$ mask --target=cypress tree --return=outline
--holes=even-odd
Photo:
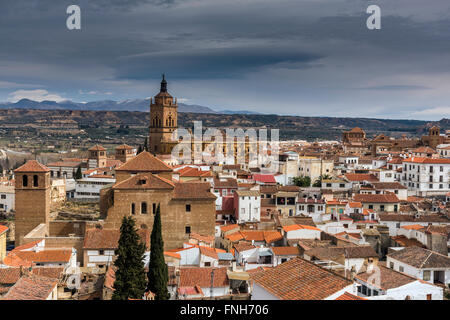
[[[158,205],[154,219],[153,227],[151,237],[151,247],[149,269],[147,277],[148,277],[148,285],[147,290],[148,290],[155,294],[155,300],[166,300],[171,298],[167,289],[168,279],[168,268],[164,259],[164,246],[162,236],[161,223],[160,210],[160,206]]]
[[[123,217],[122,224],[120,230],[120,235],[118,248],[116,251],[117,258],[113,264],[116,268],[115,277],[115,281],[113,286],[115,290],[112,299],[115,300],[142,299],[146,288],[146,281],[144,264],[143,259],[144,259],[145,247],[140,238],[135,227],[135,220],[131,217]]]
[[[75,174],[75,179],[82,179],[81,165],[80,167],[79,165]]]
[[[148,151],[148,142],[147,138],[145,138],[143,150],[146,151]]]

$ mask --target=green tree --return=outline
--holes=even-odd
[[[297,177],[293,178],[293,181],[296,186],[303,187],[309,187],[311,185],[311,181],[310,177],[304,176],[300,176],[302,177]]]
[[[120,230],[120,235],[118,247],[116,251],[117,258],[113,264],[116,268],[115,277],[115,281],[113,286],[115,290],[112,299],[115,300],[142,299],[146,288],[146,281],[144,263],[145,245],[142,243],[135,227],[135,220],[131,217],[124,217],[122,220],[122,224]]]
[[[155,294],[155,300],[166,300],[171,298],[167,289],[168,279],[168,268],[164,259],[164,246],[162,237],[160,209],[160,206],[158,205],[154,219],[153,227],[151,237],[151,248],[148,276],[148,290]]]
[[[146,151],[148,151],[148,142],[147,138],[145,138],[143,150]]]
[[[76,180],[81,179],[82,179],[82,175],[81,166],[78,166],[77,170],[75,174],[75,178]]]
[[[326,174],[326,175],[319,176],[319,178],[314,182],[313,187],[321,187],[322,183],[322,180],[328,180],[332,178],[330,176]]]

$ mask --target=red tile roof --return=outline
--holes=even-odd
[[[10,229],[6,226],[2,225],[0,225],[0,235],[8,230]]]
[[[86,230],[85,235],[83,249],[117,249],[120,236],[120,230],[116,229],[103,229],[94,228]],[[140,229],[137,231],[141,239],[145,244],[148,249],[150,246],[150,231],[147,229]]]
[[[348,292],[344,292],[341,296],[338,297],[334,300],[368,300],[368,299],[354,295]]]
[[[297,230],[305,229],[312,230],[321,231],[319,228],[307,225],[293,224],[292,225],[284,226],[283,229],[286,232]]]
[[[33,275],[21,277],[16,283],[8,292],[3,299],[6,300],[46,300],[48,297],[58,284],[58,280],[51,278],[44,277]]]
[[[14,254],[23,260],[28,261],[32,263],[49,263],[53,262],[58,263],[68,263],[72,255],[72,250],[60,249],[50,249],[36,252],[32,251],[18,251]]]
[[[88,151],[105,151],[107,150],[103,147],[99,145],[96,145],[88,149]]]
[[[446,158],[430,158],[416,157],[412,157],[410,158],[404,159],[403,162],[405,162],[410,163],[408,162],[414,163],[433,164],[450,164],[450,159]]]
[[[237,229],[239,229],[239,225],[235,224],[229,224],[221,227],[221,231],[224,232],[230,231],[236,228]]]
[[[349,173],[344,176],[350,181],[357,182],[368,181],[373,182],[377,182],[379,181],[377,177],[371,174],[363,174]]]
[[[49,168],[39,163],[38,161],[34,160],[28,160],[25,164],[14,170],[14,172],[49,172],[50,170]]]
[[[133,158],[121,166],[115,169],[117,171],[125,171],[146,172],[171,172],[172,168],[166,164],[166,163],[150,154],[149,152],[143,151]]]
[[[263,288],[271,294],[283,300],[322,300],[352,284],[350,280],[344,278],[328,270],[322,268],[313,263],[300,258],[294,258],[273,268],[252,275],[251,277],[254,283]]]
[[[138,174],[130,177],[122,181],[115,184],[112,188],[120,190],[123,189],[134,189],[132,190],[142,189],[157,190],[155,189],[169,190],[174,189],[175,185],[172,181],[150,173],[144,173],[142,174]]]
[[[173,199],[188,200],[215,200],[216,196],[210,192],[211,187],[210,183],[206,182],[179,182],[175,183],[175,187],[174,192]]]
[[[396,203],[400,202],[400,201],[396,195],[392,193],[387,193],[389,194],[355,194],[354,196],[354,200],[359,202],[366,203]]]
[[[229,287],[229,280],[227,276],[227,268],[218,268],[196,267],[180,267],[180,287],[192,287],[197,286],[205,288],[205,287],[209,288],[211,285],[211,274],[214,269],[213,287]]]
[[[275,255],[299,255],[299,251],[298,247],[294,247],[287,246],[283,247],[273,247],[271,248]]]
[[[254,174],[253,177],[254,180],[259,182],[266,183],[272,183],[276,184],[276,181],[274,176],[273,175],[265,174]]]

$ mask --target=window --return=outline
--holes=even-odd
[[[152,206],[152,213],[155,214],[156,214],[156,209],[157,211],[156,204],[157,203],[153,203]]]
[[[423,280],[425,281],[429,281],[431,278],[431,272],[428,270],[424,271],[423,272]]]
[[[394,205],[394,212],[397,212],[398,210],[398,205]]]
[[[332,187],[332,184],[331,183],[327,183],[326,186],[327,187]]]
[[[385,211],[385,206],[384,205],[380,205],[380,211]]]
[[[24,175],[22,178],[22,183],[23,187],[27,187],[28,185],[28,176]]]
[[[131,214],[133,214],[134,216],[135,212],[135,203],[132,203],[131,206]]]
[[[186,212],[191,212],[191,205],[190,204],[186,204]]]
[[[211,262],[205,262],[204,265],[206,267],[210,267],[211,266]]]
[[[404,272],[404,267],[403,266],[399,266],[399,270],[400,272]]]
[[[1,199],[6,199],[6,195],[2,194],[1,197]]]
[[[373,205],[369,205],[368,208],[372,210],[373,209]]]
[[[104,255],[104,250],[99,250],[99,255]]]
[[[433,189],[433,184],[429,184],[429,189]]]
[[[185,228],[185,232],[186,234],[190,234],[191,232],[191,227],[190,226],[186,226]]]
[[[147,214],[147,204],[146,202],[142,202],[141,205],[141,214]]]
[[[432,300],[432,294],[427,294],[427,300]]]
[[[391,261],[389,267],[392,269],[394,269],[394,263],[392,262]]]

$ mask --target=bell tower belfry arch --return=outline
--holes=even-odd
[[[161,83],[160,92],[155,97],[150,99],[150,123],[149,130],[149,152],[156,154],[170,154],[173,148],[178,142],[172,140],[172,134],[178,126],[177,119],[177,115],[178,107],[176,97],[175,99],[167,92],[167,81],[165,80],[165,76],[163,73]]]

